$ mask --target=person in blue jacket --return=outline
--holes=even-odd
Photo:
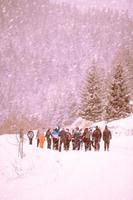
[[[54,129],[52,133],[53,143],[53,150],[58,150],[59,146],[59,136],[60,128],[58,127]]]

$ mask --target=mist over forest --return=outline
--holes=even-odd
[[[40,0],[36,1],[30,0],[0,0],[0,90],[0,130],[16,129],[21,126],[31,127],[35,128],[39,126],[47,126],[68,125],[74,121],[78,115],[78,110],[80,102],[80,92],[87,72],[91,67],[93,62],[96,64],[101,81],[101,86],[104,92],[106,87],[110,80],[113,67],[118,61],[124,65],[131,99],[133,98],[133,83],[132,79],[133,75],[133,19],[130,14],[130,9],[117,9],[101,7],[89,7],[85,12],[74,4],[60,3],[56,1]]]

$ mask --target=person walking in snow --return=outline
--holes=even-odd
[[[37,147],[39,147],[39,130],[38,130],[36,135],[37,143]]]
[[[32,145],[32,142],[34,137],[34,133],[31,129],[30,131],[28,131],[27,135],[29,140],[29,144]]]
[[[85,128],[82,136],[82,140],[84,144],[85,150],[85,151],[90,150],[91,150],[91,145],[92,141],[91,140],[91,136],[90,132],[88,128]]]
[[[74,136],[73,134],[74,138],[74,150],[80,150],[81,138],[81,132],[79,128],[80,127],[76,127],[76,129],[74,131]]]
[[[83,132],[82,128],[78,131],[80,131],[80,148],[82,151],[83,147]]]
[[[46,135],[45,135],[47,142],[47,148],[50,149],[51,149],[52,135],[50,127],[46,132]]]
[[[59,134],[60,128],[59,127],[55,128],[52,132],[53,144],[53,150],[58,150],[59,146]]]
[[[69,129],[66,129],[66,150],[69,150],[70,146],[70,141],[71,143],[72,136]]]
[[[96,128],[93,133],[92,136],[93,142],[93,146],[95,150],[95,151],[99,151],[100,149],[100,142],[102,135],[102,134],[100,129],[97,125]]]
[[[74,129],[72,129],[71,137],[72,145],[72,150],[75,150],[75,142],[74,133]]]
[[[65,129],[64,128],[60,131],[59,136],[59,150],[61,153],[62,145],[63,143],[64,149],[65,151],[67,148],[67,135]]]
[[[110,140],[112,139],[112,135],[110,130],[108,128],[106,124],[104,131],[103,132],[104,149],[104,151],[109,151]]]
[[[43,129],[39,129],[37,133],[37,148],[39,145],[41,149],[42,148],[44,147],[45,136],[44,135]]]
[[[41,132],[39,132],[39,137],[38,135],[39,139],[40,148],[43,148],[44,146],[45,138],[44,134],[44,130],[41,130]]]

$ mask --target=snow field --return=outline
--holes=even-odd
[[[73,151],[71,150],[67,152],[64,151],[60,152],[46,149],[46,142],[44,149],[36,148],[36,139],[34,139],[34,144],[29,146],[27,137],[25,137],[24,148],[24,157],[22,160],[18,155],[18,143],[15,135],[4,135],[0,136],[0,200],[34,200],[38,199],[57,200],[89,200],[87,199],[96,200],[133,200],[133,174],[132,170],[133,162],[133,135],[126,134],[132,131],[131,116],[130,118],[112,122],[109,124],[110,128],[116,127],[120,132],[113,134],[113,138],[112,138],[109,152],[104,152],[103,147],[103,142],[101,142],[101,147],[100,152],[95,152],[94,150],[86,152],[83,149],[79,151]],[[124,133],[120,134],[123,127],[125,125]]]

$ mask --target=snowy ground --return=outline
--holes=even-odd
[[[109,152],[103,152],[103,143],[101,143],[101,148],[100,152],[84,152],[84,150],[79,151],[59,152],[50,150],[42,149],[36,147],[36,139],[31,147],[25,139],[24,149],[25,157],[22,159],[18,157],[18,145],[15,135],[4,135],[0,136],[0,200],[35,200],[39,199],[56,200],[103,200],[133,200],[133,172],[132,168],[133,164],[133,135],[122,135],[118,134],[113,136],[111,143],[111,147]],[[131,120],[127,120],[127,127],[129,122]],[[129,132],[129,127],[127,129]]]

